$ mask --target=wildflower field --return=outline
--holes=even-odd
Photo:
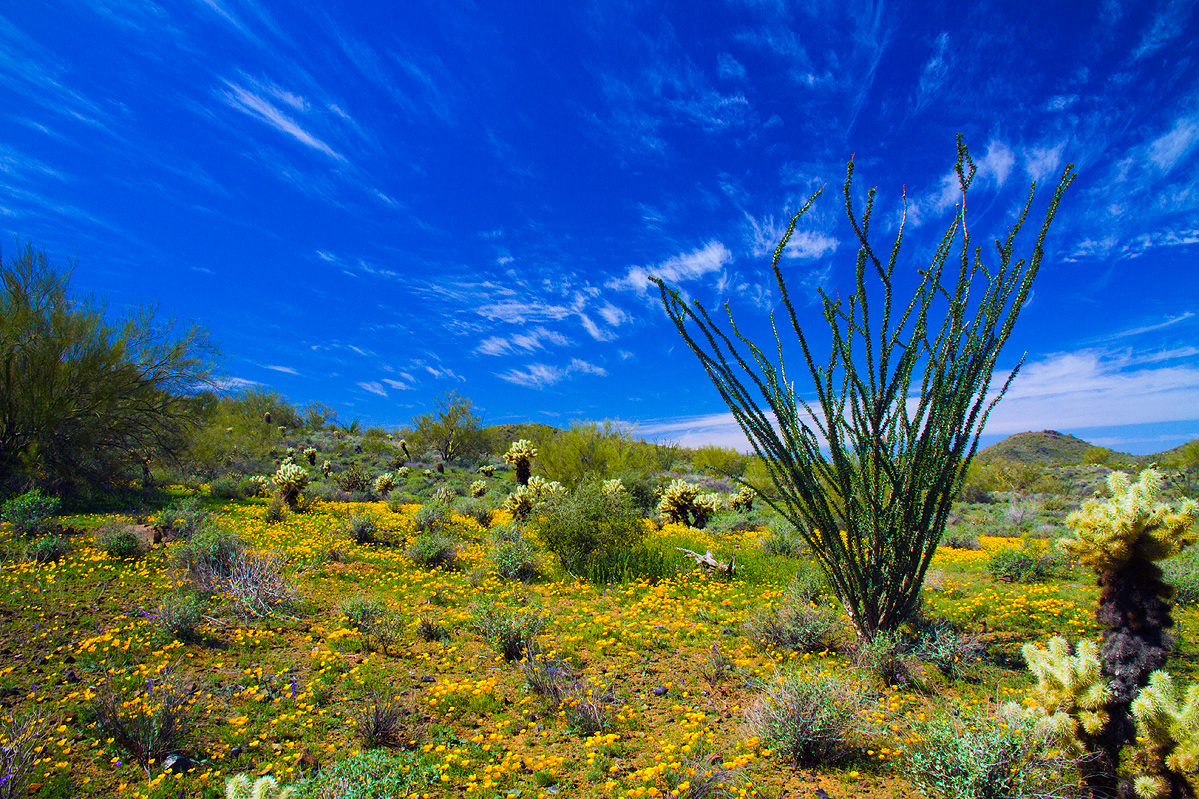
[[[819,579],[805,555],[762,546],[767,531],[759,527],[699,529],[647,521],[646,548],[671,565],[667,575],[602,583],[570,576],[548,558],[540,579],[504,580],[495,567],[493,531],[511,520],[501,509],[485,520],[452,513],[446,522],[457,542],[453,559],[430,568],[412,556],[421,505],[322,501],[267,523],[267,499],[204,500],[213,525],[237,535],[279,569],[289,591],[257,606],[228,583],[205,594],[192,626],[172,626],[178,607],[167,599],[196,596],[196,575],[179,556],[184,540],[153,544],[146,520],[118,514],[59,517],[68,546],[60,557],[43,561],[11,552],[0,571],[0,701],[5,721],[25,720],[27,735],[9,725],[4,756],[25,768],[24,790],[34,796],[222,797],[230,775],[273,776],[283,785],[344,766],[343,790],[327,780],[320,795],[521,797],[797,796],[912,795],[904,761],[928,718],[980,719],[1003,702],[1024,701],[1031,683],[1018,649],[1054,634],[1094,638],[1095,589],[1086,573],[1067,562],[1038,582],[995,581],[987,566],[1002,551],[1047,552],[1051,540],[981,535],[977,549],[940,547],[925,582],[923,616],[954,632],[949,648],[897,649],[872,662],[857,651],[835,599],[817,588],[804,594],[806,610],[833,621],[803,646],[771,637],[801,582]],[[854,698],[824,697],[845,705],[850,723],[826,758],[778,750],[763,734],[773,684],[788,674],[819,685],[821,675],[848,679]],[[97,543],[102,529],[139,530],[147,543],[138,557],[115,557]],[[701,569],[678,548],[735,560],[733,574]],[[1194,671],[1195,647],[1184,634],[1170,670],[1186,678]],[[356,543],[346,524],[350,516],[373,521],[373,543]],[[381,776],[386,775],[388,793],[353,794]],[[1199,616],[1187,606],[1175,611],[1184,632]]]

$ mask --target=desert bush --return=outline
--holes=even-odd
[[[379,599],[363,597],[354,597],[342,604],[342,611],[362,636],[362,649],[367,652],[373,651],[376,645],[387,655],[399,636],[399,632],[402,626],[402,620],[398,614],[388,613],[386,605]]]
[[[573,490],[583,483],[630,474],[649,474],[653,464],[653,451],[634,436],[632,429],[611,420],[606,420],[601,424],[590,422],[573,422],[569,429],[541,439],[537,442],[536,464],[538,473],[547,480],[556,481]]]
[[[211,589],[216,587],[230,574],[237,559],[245,550],[247,545],[244,539],[223,528],[209,526],[192,535],[190,539],[176,546],[171,554],[178,565],[187,570],[194,581],[203,589]]]
[[[840,623],[839,614],[831,609],[817,606],[809,599],[789,590],[777,606],[765,608],[746,623],[746,632],[763,645],[803,652],[813,652],[836,648]]]
[[[342,525],[342,535],[360,545],[375,544],[381,542],[384,531],[380,527],[378,521],[375,516],[368,514],[351,514]]]
[[[61,503],[58,497],[45,494],[36,488],[5,501],[0,508],[0,519],[9,523],[15,532],[22,535],[32,535],[46,527],[50,519],[58,513]]]
[[[356,731],[365,749],[388,748],[399,748],[405,743],[407,738],[402,721],[402,707],[394,703],[388,693],[372,692],[365,699],[364,704],[353,713]]]
[[[288,558],[280,553],[256,554],[242,551],[233,559],[230,570],[225,580],[225,591],[233,598],[236,610],[242,615],[269,617],[278,612],[287,612],[295,608],[301,597],[297,587],[287,572]]]
[[[453,512],[472,519],[482,527],[488,527],[494,510],[485,502],[479,499],[471,498],[462,498],[455,502],[452,507]]]
[[[423,640],[431,642],[438,641],[448,641],[451,637],[449,631],[443,626],[426,617],[422,617],[419,621],[417,627],[417,635]]]
[[[802,670],[776,677],[766,685],[747,713],[747,719],[754,732],[788,761],[798,765],[834,764],[840,761],[851,752],[856,732],[857,715],[865,703],[860,682],[852,678],[821,671]]]
[[[706,654],[705,660],[699,668],[700,674],[713,689],[736,671],[735,661],[713,644]]]
[[[459,541],[457,536],[445,531],[432,531],[418,535],[412,542],[407,551],[408,557],[419,565],[429,568],[443,567],[452,568],[456,565]]]
[[[184,640],[193,640],[196,636],[198,626],[203,618],[207,603],[192,593],[181,591],[177,591],[165,595],[159,600],[156,622],[157,627],[166,634]]]
[[[100,739],[111,738],[116,745],[133,757],[142,768],[148,769],[150,761],[161,762],[162,758],[176,751],[190,731],[191,717],[189,710],[190,702],[179,683],[170,672],[162,672],[145,680],[144,690],[126,700],[117,695],[110,676],[106,670],[104,685],[95,698],[91,700],[90,709]]]
[[[171,536],[188,539],[197,532],[209,525],[212,519],[212,514],[202,508],[198,497],[193,496],[185,499],[175,501],[162,510],[156,519],[155,526],[163,532],[164,536]]]
[[[911,679],[911,661],[915,654],[914,645],[899,631],[880,631],[868,639],[857,639],[852,652],[853,663],[859,668],[876,675],[891,685],[906,683]]]
[[[105,552],[110,558],[127,559],[138,558],[143,552],[143,547],[141,539],[137,532],[119,524],[105,524],[101,529],[97,541],[97,548]]]
[[[748,456],[732,448],[715,445],[705,445],[696,449],[692,459],[692,466],[698,472],[710,471],[725,476],[740,477],[744,475],[748,462]]]
[[[341,613],[357,628],[381,617],[386,611],[386,607],[382,600],[373,597],[357,596],[346,600],[340,606]]]
[[[46,535],[37,538],[30,542],[25,551],[26,559],[42,564],[58,561],[71,551],[70,542],[64,536]]]
[[[642,542],[647,532],[645,523],[627,494],[608,494],[598,482],[590,481],[579,485],[573,492],[557,496],[546,502],[538,519],[538,532],[550,550],[558,556],[564,568],[570,573],[579,573],[586,567],[588,560],[635,548]]]
[[[808,549],[807,543],[802,536],[790,522],[780,521],[770,525],[767,533],[761,541],[761,546],[768,552],[788,557],[797,558],[807,553]]]
[[[980,661],[986,649],[980,636],[960,631],[945,623],[936,623],[921,632],[917,639],[915,656],[931,663],[944,675],[956,679],[960,679],[968,675],[972,667]]]
[[[24,795],[35,764],[49,739],[49,726],[34,712],[24,714],[14,713],[0,721],[0,799],[16,799]]]
[[[506,525],[492,529],[491,559],[498,575],[504,580],[519,580],[527,582],[538,579],[545,573],[542,553],[528,536],[524,528],[516,525]]]
[[[947,527],[941,538],[940,545],[947,547],[956,549],[975,550],[981,550],[982,547],[976,536],[965,530],[960,529],[956,527]]]
[[[426,533],[452,527],[452,515],[450,510],[443,505],[427,504],[421,506],[415,513],[412,520],[413,526],[417,532]]]
[[[654,546],[638,545],[620,549],[607,549],[594,552],[585,561],[581,574],[593,585],[608,585],[625,583],[630,580],[642,580],[653,583],[672,578],[678,574],[679,568],[676,562],[677,553],[671,551],[670,556]]]
[[[247,496],[246,486],[244,482],[231,476],[223,476],[211,481],[209,488],[209,492],[210,496],[220,499],[235,499]]]
[[[546,629],[549,619],[540,609],[533,607],[521,609],[513,609],[492,604],[478,602],[471,607],[471,628],[485,639],[489,645],[510,662],[536,651],[536,638]]]
[[[568,694],[579,676],[569,662],[548,656],[542,653],[534,651],[529,653],[519,664],[529,689],[533,694],[544,697],[553,704],[560,704]]]
[[[333,475],[334,481],[342,491],[351,492],[366,492],[370,486],[370,481],[359,463],[353,462],[343,471]]]
[[[419,754],[380,748],[358,752],[323,769],[318,775],[294,784],[295,795],[291,799],[386,799],[418,795],[422,789],[437,780],[438,772],[434,766],[423,761]]]
[[[607,731],[613,723],[612,707],[615,701],[615,696],[611,690],[598,687],[589,688],[584,684],[574,683],[568,686],[561,700],[561,707],[569,726],[582,736],[590,736]]]
[[[1177,603],[1187,605],[1199,604],[1199,549],[1192,547],[1165,561],[1161,565],[1164,580],[1175,588],[1176,592],[1175,599]]]
[[[263,520],[268,524],[277,524],[283,521],[287,515],[287,503],[281,498],[276,496],[271,498],[262,513]]]
[[[993,552],[988,559],[988,572],[998,581],[1030,584],[1044,582],[1050,578],[1053,572],[1053,558],[1033,553],[1025,549],[1007,548]]]
[[[949,799],[1011,799],[1060,795],[1053,783],[1060,789],[1068,782],[1064,775],[1069,773],[1061,761],[1053,762],[1047,758],[1046,738],[1028,718],[1018,715],[989,716],[977,712],[965,711],[954,713],[937,712],[915,724],[911,735],[917,742],[908,748],[900,762],[902,771],[924,792]]]

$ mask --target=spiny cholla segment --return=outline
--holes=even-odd
[[[230,778],[226,781],[225,792],[226,799],[291,799],[294,795],[294,790],[291,786],[281,788],[273,777],[263,776],[252,782],[249,776],[242,774]]]
[[[290,505],[294,505],[300,493],[308,484],[309,476],[306,470],[296,464],[284,461],[274,475],[272,479],[279,490],[284,500]]]
[[[603,480],[601,484],[604,494],[612,496],[628,493],[620,477],[613,479]]]
[[[1134,763],[1133,790],[1142,799],[1164,799],[1175,796],[1194,796],[1193,788],[1186,777],[1199,767],[1199,686],[1191,685],[1182,697],[1169,673],[1158,671],[1152,674],[1148,684],[1131,705],[1140,744]]]
[[[391,473],[383,473],[377,477],[374,483],[374,490],[378,493],[386,494],[395,488],[397,483],[395,475]]]
[[[483,480],[475,480],[470,487],[470,495],[473,497],[481,497],[487,492],[487,483]]]
[[[657,507],[658,513],[668,522],[685,524],[701,529],[711,516],[723,509],[724,501],[722,495],[713,493],[701,494],[701,488],[676,478],[665,490]]]
[[[505,501],[501,507],[511,513],[514,519],[521,520],[525,519],[537,504],[558,496],[566,495],[566,489],[562,484],[556,481],[548,481],[533,475],[526,486],[519,486]]]
[[[1038,683],[1031,693],[1036,705],[1029,711],[1037,720],[1037,731],[1051,734],[1062,748],[1073,755],[1083,755],[1092,751],[1094,741],[1109,720],[1106,706],[1112,695],[1103,676],[1096,645],[1091,641],[1080,641],[1073,655],[1068,640],[1059,636],[1050,640],[1047,651],[1028,643],[1022,649],[1025,660]]]
[[[752,511],[753,502],[756,496],[756,492],[747,486],[743,486],[737,493],[731,496],[730,503],[731,508],[735,511],[743,511],[747,512]]]

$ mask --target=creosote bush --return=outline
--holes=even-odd
[[[97,547],[112,558],[123,559],[134,559],[143,554],[143,547],[141,539],[137,532],[118,523],[104,526],[101,530],[97,540]]]
[[[611,493],[604,491],[601,482],[588,481],[579,485],[573,492],[556,494],[542,506],[536,524],[539,535],[549,549],[558,556],[564,568],[570,573],[581,574],[590,559],[637,548],[647,533],[646,523],[626,493]]]
[[[42,530],[59,511],[60,501],[58,497],[45,494],[36,488],[5,501],[0,507],[0,520],[10,523],[14,532],[23,535],[32,535]]]
[[[184,640],[193,640],[197,637],[198,627],[203,618],[208,603],[192,593],[177,591],[165,595],[159,600],[156,624],[165,634]]]
[[[859,680],[820,671],[803,670],[781,675],[769,682],[747,713],[747,719],[754,732],[788,761],[797,765],[831,764],[839,762],[851,753],[857,736],[857,717],[865,702]]]
[[[536,638],[546,629],[549,619],[538,607],[516,609],[480,602],[471,607],[471,628],[486,640],[505,660],[514,661],[537,651]]]
[[[35,539],[26,547],[26,557],[30,560],[40,564],[44,564],[58,561],[71,551],[70,542],[65,537],[54,535],[47,535]]]
[[[445,531],[432,531],[418,535],[411,543],[407,551],[408,557],[416,563],[427,568],[452,568],[456,565],[459,541],[457,536]]]

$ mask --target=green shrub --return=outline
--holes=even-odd
[[[359,545],[379,543],[382,537],[382,533],[377,520],[374,516],[367,514],[351,514],[342,525],[342,535],[346,536]]]
[[[782,601],[775,607],[765,608],[746,624],[746,630],[754,639],[765,645],[802,652],[814,652],[835,648],[839,637],[840,619],[839,614],[831,609],[814,604],[812,598],[793,588],[785,593]]]
[[[386,654],[399,636],[399,631],[402,625],[400,617],[396,614],[388,614],[386,605],[379,599],[359,596],[342,603],[342,611],[362,636],[362,644],[365,651],[372,651],[376,643]]]
[[[960,679],[968,675],[973,665],[979,662],[985,650],[985,646],[979,636],[959,631],[946,623],[932,624],[919,635],[916,648],[916,656],[935,665],[943,675],[956,679]]]
[[[370,487],[370,481],[359,463],[355,462],[343,471],[333,476],[335,482],[342,491],[349,492],[366,492]]]
[[[1179,554],[1162,562],[1161,567],[1164,573],[1163,581],[1173,586],[1176,590],[1176,600],[1179,604],[1188,605],[1199,603],[1199,547],[1190,547]]]
[[[178,500],[169,505],[160,512],[156,521],[156,525],[164,534],[188,539],[198,531],[204,528],[211,522],[212,514],[202,508],[198,497],[193,496],[182,500]]]
[[[943,534],[939,543],[943,546],[956,549],[975,550],[981,550],[982,548],[976,536],[967,531],[954,527],[947,527]]]
[[[287,504],[281,497],[273,496],[269,501],[262,514],[263,520],[268,524],[276,524],[281,522],[286,518]]]
[[[163,632],[183,640],[190,640],[196,637],[197,628],[208,604],[193,594],[179,591],[164,595],[158,605],[157,625]]]
[[[604,492],[601,482],[589,481],[579,485],[573,492],[553,497],[545,503],[538,521],[538,530],[547,547],[558,556],[564,568],[570,573],[581,573],[593,557],[605,558],[621,551],[636,548],[643,540],[647,532],[646,524],[627,493]]]
[[[384,749],[368,749],[325,767],[318,775],[294,784],[295,794],[293,799],[389,799],[417,794],[436,779],[437,771],[434,766],[424,763],[419,752],[414,753]]]
[[[452,508],[454,512],[472,519],[485,528],[489,526],[494,510],[483,500],[476,498],[463,498],[455,502]]]
[[[452,568],[456,563],[459,542],[458,537],[448,532],[440,531],[434,531],[418,535],[412,542],[407,551],[408,557],[416,563],[429,568],[443,567]]]
[[[1038,556],[1022,549],[1009,548],[993,552],[988,561],[988,571],[998,581],[1030,584],[1045,582],[1052,574],[1053,559],[1042,555]]]
[[[401,712],[403,708],[393,702],[389,694],[376,692],[370,694],[363,705],[353,716],[357,733],[365,749],[390,748],[399,748],[407,739],[402,722]]]
[[[100,739],[111,739],[116,746],[129,754],[145,769],[151,761],[159,762],[168,754],[177,751],[184,738],[189,735],[191,719],[189,698],[178,681],[168,672],[163,672],[137,686],[140,692],[144,688],[142,701],[125,700],[116,693],[109,674],[105,671],[105,686],[91,702],[91,713]]]
[[[808,546],[794,525],[784,521],[780,521],[770,525],[766,535],[761,541],[761,546],[768,552],[788,557],[797,558],[808,552]]]
[[[1061,788],[1066,783],[1060,763],[1055,766],[1045,759],[1045,738],[1036,732],[1034,722],[1021,715],[996,718],[972,712],[953,714],[938,713],[916,724],[912,734],[917,743],[909,748],[900,762],[903,772],[924,792],[949,799],[1002,799],[1059,795],[1049,784],[1056,780]]]
[[[546,628],[549,618],[536,608],[517,610],[479,602],[471,607],[472,619],[471,628],[478,633],[498,652],[508,661],[517,660],[536,650],[536,639]]]
[[[498,575],[504,580],[519,580],[527,582],[538,579],[545,572],[542,554],[533,541],[531,541],[522,527],[515,525],[505,525],[492,530],[491,559]]]
[[[443,505],[435,504],[427,504],[420,506],[413,517],[413,526],[420,533],[432,532],[442,528],[449,528],[452,524],[452,516],[450,510]]]
[[[245,481],[228,476],[223,476],[212,481],[209,490],[210,496],[220,499],[237,499],[249,496],[249,484]]]
[[[31,535],[43,529],[52,517],[59,513],[60,501],[58,497],[46,495],[36,488],[6,501],[0,507],[0,518],[10,523],[14,531],[22,535]]]
[[[643,546],[636,546],[628,549],[598,551],[589,556],[583,569],[584,575],[593,585],[604,585],[622,583],[632,580],[642,580],[654,582],[672,578],[678,574],[678,568],[675,557],[669,557],[662,551],[653,547]]]
[[[121,559],[130,559],[139,557],[143,551],[142,541],[137,532],[122,525],[106,525],[101,529],[96,546],[110,557]]]
[[[356,628],[382,617],[386,610],[385,604],[379,598],[361,596],[357,596],[342,602],[341,611],[345,616]]]
[[[58,561],[68,553],[71,549],[69,541],[61,536],[43,536],[33,540],[26,549],[26,557],[30,560],[42,564]]]
[[[246,542],[235,534],[227,530],[213,526],[205,528],[174,549],[173,556],[176,563],[187,570],[195,581],[203,587],[213,587],[232,572],[236,560],[246,549]]]
[[[816,670],[803,670],[777,677],[767,684],[747,713],[748,723],[755,733],[789,762],[799,765],[834,764],[850,754],[856,730],[857,717],[865,701],[859,680]]]

